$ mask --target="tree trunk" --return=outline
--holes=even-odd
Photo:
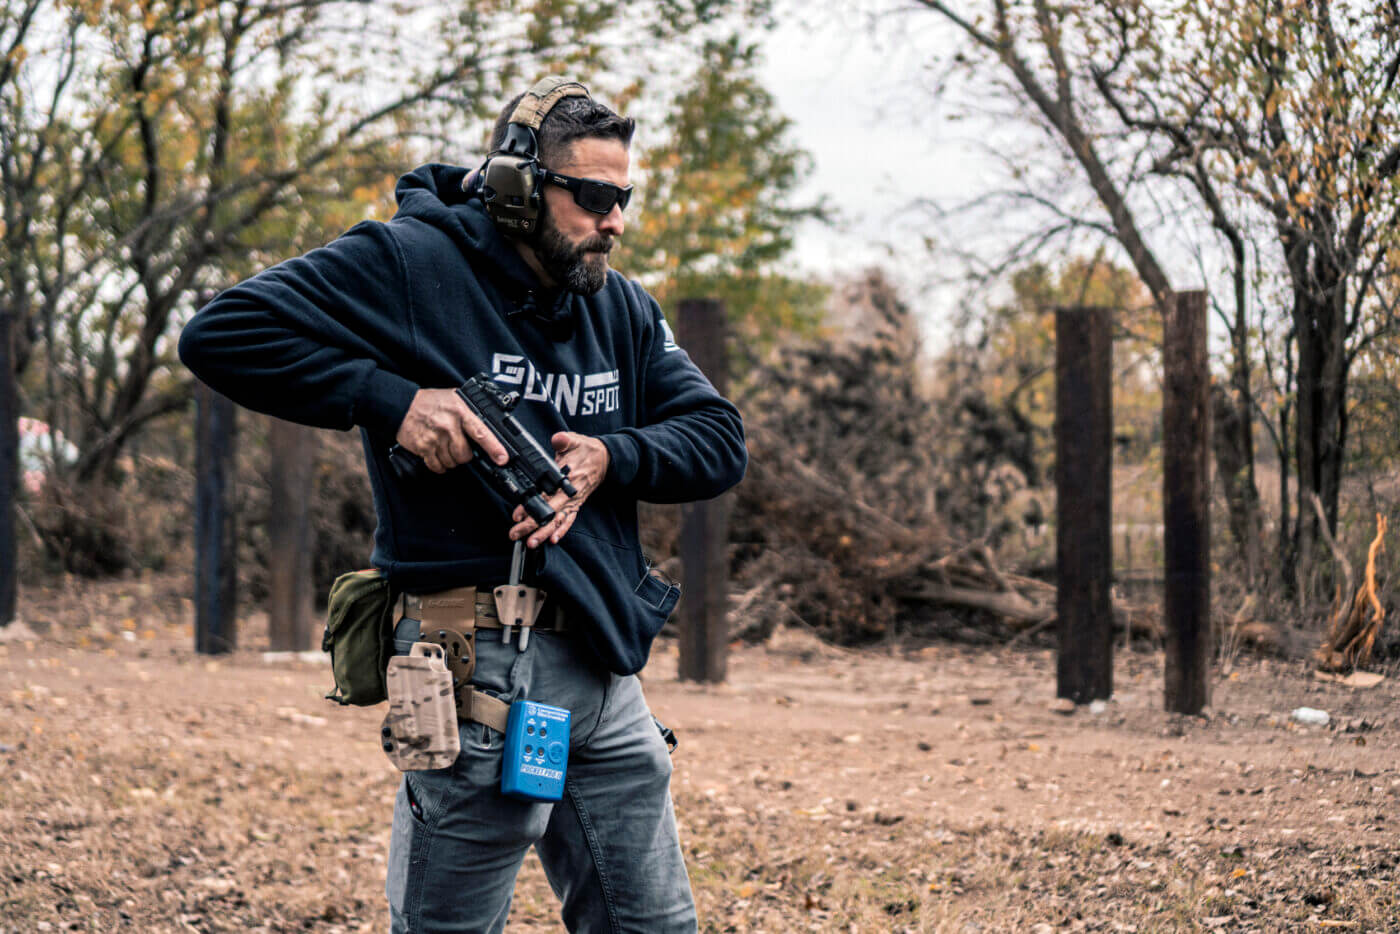
[[[1339,299],[1340,283],[1330,289],[1295,293],[1294,317],[1298,338],[1296,459],[1297,463],[1295,551],[1299,578],[1306,583],[1311,577],[1320,536],[1318,515],[1308,506],[1313,493],[1321,500],[1329,531],[1335,534],[1346,429],[1345,408],[1345,314]]]
[[[14,355],[14,314],[0,311],[0,625],[6,625],[14,620],[17,603],[17,546],[14,517],[19,474],[18,451],[18,429],[17,378]]]
[[[1276,451],[1278,462],[1278,490],[1279,516],[1276,539],[1276,555],[1279,577],[1285,595],[1296,596],[1297,566],[1296,540],[1292,528],[1290,485],[1291,477],[1291,467],[1288,446],[1293,435],[1292,422],[1297,398],[1285,396],[1279,409],[1276,439]],[[1296,387],[1295,368],[1290,339],[1285,345],[1284,374],[1282,385],[1286,387]]]
[[[156,354],[156,346],[166,331],[172,313],[186,286],[178,286],[147,301],[135,345],[125,354],[126,374],[118,386],[108,411],[97,413],[101,423],[90,423],[82,444],[83,454],[75,472],[81,482],[115,482],[117,473],[117,461],[131,435],[153,416],[149,410],[154,407],[157,414],[185,407],[183,397],[172,406],[158,401],[153,406],[147,392],[160,364]]]
[[[1260,501],[1253,474],[1253,455],[1252,440],[1249,436],[1252,427],[1247,411],[1243,409],[1236,393],[1222,384],[1212,384],[1213,444],[1217,467],[1224,488],[1230,529],[1246,579],[1247,586],[1252,589],[1256,584],[1260,569]]]
[[[1233,276],[1234,317],[1229,329],[1231,338],[1230,393],[1223,398],[1229,410],[1215,409],[1220,418],[1213,424],[1235,456],[1231,464],[1220,463],[1231,520],[1249,588],[1258,586],[1262,570],[1263,517],[1255,470],[1254,421],[1255,402],[1251,382],[1250,336],[1248,316],[1246,251],[1244,239],[1236,225],[1230,223],[1202,171],[1199,175],[1203,190],[1207,190],[1216,225],[1229,241],[1234,259]]]

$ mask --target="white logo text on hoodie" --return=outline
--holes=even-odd
[[[524,400],[547,402],[564,414],[588,416],[616,411],[620,406],[619,370],[612,370],[584,374],[542,373],[522,355],[495,353],[492,362],[493,378],[501,384],[518,388]]]

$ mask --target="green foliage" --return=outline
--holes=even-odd
[[[643,152],[639,161],[644,178],[644,209],[623,240],[626,253],[621,265],[647,283],[664,307],[684,297],[714,297],[726,301],[733,324],[750,341],[766,342],[782,332],[811,332],[820,318],[827,289],[786,275],[780,267],[792,248],[795,226],[806,219],[824,217],[821,204],[795,204],[796,190],[809,171],[809,157],[790,140],[791,121],[777,112],[775,100],[755,76],[758,48],[735,37],[705,43],[698,68],[666,117],[664,142]]]

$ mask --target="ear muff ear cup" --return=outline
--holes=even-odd
[[[533,234],[538,221],[542,201],[537,131],[551,108],[565,97],[589,97],[587,89],[580,83],[552,75],[538,82],[524,95],[512,113],[502,145],[490,154],[481,169],[477,192],[483,201],[487,212],[502,232],[519,235]]]
[[[503,232],[525,235],[533,232],[540,213],[541,196],[538,181],[538,163],[536,159],[496,154],[483,166],[480,192],[488,214]]]

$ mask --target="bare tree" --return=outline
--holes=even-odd
[[[1313,492],[1321,498],[1328,524],[1335,527],[1347,429],[1347,376],[1354,359],[1368,344],[1393,331],[1395,321],[1376,289],[1389,272],[1389,247],[1400,211],[1395,178],[1400,169],[1400,100],[1394,92],[1400,65],[1400,15],[1395,6],[1315,0],[1303,3],[1194,0],[1152,5],[1142,0],[1060,4],[1037,0],[989,0],[976,14],[936,0],[917,0],[916,6],[939,14],[1011,74],[1021,95],[1073,156],[1110,220],[1109,225],[1158,303],[1170,288],[1124,193],[1134,174],[1102,156],[1104,141],[1128,137],[1140,142],[1150,176],[1182,182],[1195,194],[1196,211],[1221,237],[1231,259],[1233,313],[1223,316],[1231,334],[1233,407],[1239,414],[1239,440],[1252,436],[1252,370],[1261,364],[1250,343],[1247,242],[1269,231],[1260,271],[1286,280],[1290,300],[1289,393],[1295,399],[1292,445],[1298,476],[1296,518],[1284,563],[1308,562],[1318,532],[1315,512],[1302,507]],[[1258,504],[1248,479],[1242,495]]]

